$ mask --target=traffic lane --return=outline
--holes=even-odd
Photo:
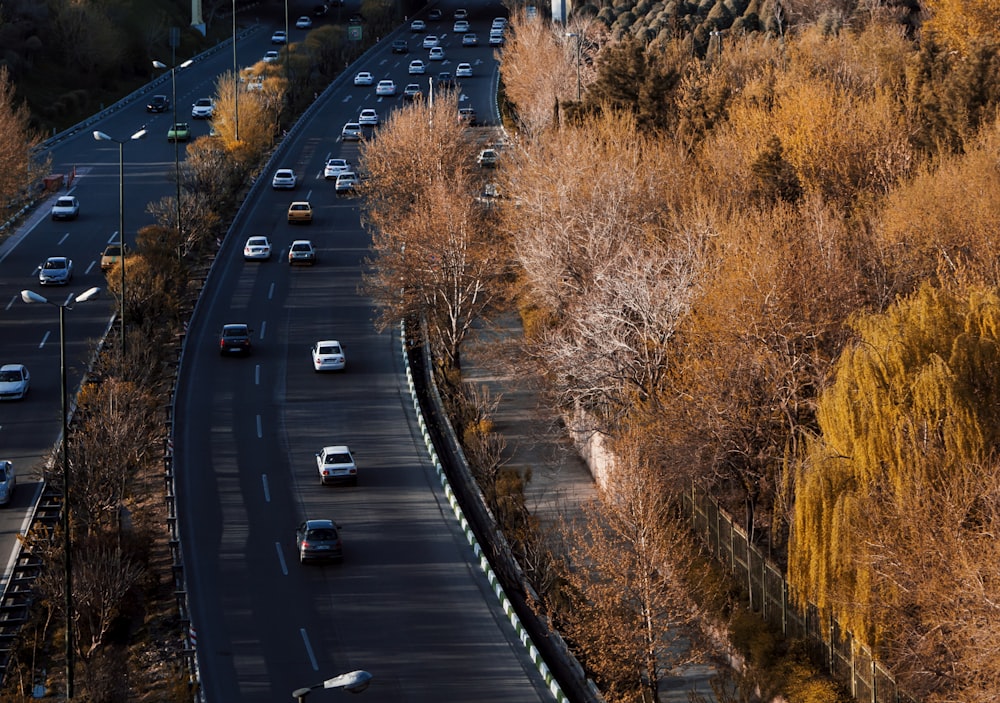
[[[223,507],[217,512],[222,516],[219,540],[222,554],[216,562],[225,566],[222,573],[214,573],[210,579],[224,595],[222,604],[208,609],[213,613],[232,613],[233,617],[217,630],[225,634],[226,641],[219,644],[207,643],[210,652],[220,649],[228,654],[220,666],[227,671],[232,667],[239,681],[239,692],[243,700],[253,700],[259,691],[261,696],[281,695],[288,687],[301,685],[301,676],[322,677],[324,653],[339,651],[334,643],[316,645],[317,640],[333,625],[316,617],[311,604],[298,618],[282,617],[279,621],[291,623],[284,631],[262,636],[239,615],[259,614],[249,619],[257,624],[280,603],[313,603],[307,594],[294,589],[287,599],[275,598],[271,589],[254,589],[254,593],[246,594],[240,584],[264,582],[270,577],[265,573],[253,572],[253,563],[248,564],[246,572],[238,563],[238,555],[269,553],[274,549],[274,572],[280,572],[282,560],[287,567],[290,559],[278,559],[276,545],[287,539],[296,519],[313,514],[312,501],[319,500],[318,512],[334,512],[335,519],[341,520],[339,507],[327,507],[327,499],[343,490],[351,495],[351,503],[363,506],[365,494],[360,489],[369,484],[372,490],[380,489],[393,465],[391,453],[378,448],[397,445],[391,435],[404,427],[395,416],[403,400],[399,393],[398,374],[371,374],[355,368],[356,373],[336,374],[331,378],[316,377],[302,348],[310,342],[313,322],[331,311],[342,315],[347,307],[329,303],[347,298],[356,285],[358,268],[365,251],[358,248],[352,253],[338,250],[332,245],[330,254],[345,265],[318,265],[312,268],[287,269],[291,288],[301,287],[301,291],[290,290],[288,298],[296,303],[284,306],[289,315],[288,330],[306,329],[299,339],[290,333],[287,338],[294,352],[289,355],[285,411],[281,426],[300,433],[306,428],[317,434],[289,442],[291,484],[301,487],[304,510],[277,506],[274,492],[269,505],[281,524],[272,535],[255,536],[258,531],[252,526],[270,524],[270,519],[253,514],[253,519],[244,516],[241,508]],[[239,395],[248,382],[243,381],[219,413],[221,419],[212,435],[217,443],[207,464],[230,479],[237,477],[247,482],[236,493],[244,497],[264,484],[253,469],[244,472],[244,463],[253,468],[256,458],[235,459],[240,469],[235,472],[224,467],[234,459],[226,447],[227,427],[233,427],[232,434],[245,436],[236,439],[237,453],[270,436],[265,412],[258,413],[252,401]],[[351,432],[351,444],[359,453],[359,462],[371,468],[367,480],[363,474],[358,490],[319,486],[313,454],[329,437],[330,427],[367,428]],[[373,335],[369,324],[370,308],[356,305],[355,314],[339,319],[335,317],[325,324],[335,326],[350,342],[349,347],[364,360],[378,359],[377,352],[380,346],[390,365],[397,359],[398,346],[390,341],[365,343],[365,338]],[[412,478],[412,456],[420,456],[424,452],[419,435],[411,424],[407,429],[411,447],[399,453],[404,456],[403,477]],[[405,680],[420,681],[419,672],[443,661],[431,654],[433,643],[421,641],[419,647],[429,650],[427,662],[417,656],[412,673],[404,669],[400,677]],[[276,353],[280,355],[280,345],[262,343],[254,359],[262,364],[262,376],[269,378],[268,368]],[[374,389],[382,389],[395,411],[381,421],[371,407]],[[330,399],[316,398],[317,381],[330,380],[337,392]],[[271,459],[268,486],[285,485],[280,479],[280,461]],[[442,630],[436,613],[424,613],[431,623],[414,627],[422,632]],[[273,682],[278,673],[283,676],[302,667],[304,661],[303,675],[289,676],[286,684],[277,683],[270,692],[264,680]],[[401,621],[402,616],[395,612],[385,624],[365,622],[364,627],[374,626],[379,633]],[[223,505],[235,481],[219,480],[217,489]],[[389,541],[393,543],[404,543],[415,534],[409,519],[404,526],[404,533]],[[246,283],[241,275],[237,281],[237,294],[226,299],[242,301],[246,298]],[[207,683],[209,690],[219,690],[219,695],[232,697],[232,690],[217,682]],[[292,386],[295,375],[305,376],[301,400],[295,400],[299,392]],[[419,501],[428,483],[436,481],[432,475],[423,477],[418,494],[411,498]],[[481,647],[482,631],[475,629],[475,643],[467,643],[460,650]],[[345,239],[351,236],[346,232],[325,231],[334,244],[338,235]],[[274,267],[268,264],[255,269],[274,276]],[[279,393],[280,384],[267,383],[267,393]],[[282,326],[269,319],[268,330],[277,329],[280,338]],[[449,633],[449,640],[462,641],[463,632]],[[471,681],[458,684],[463,696],[467,694]],[[398,593],[390,599],[408,612]],[[324,623],[319,635],[307,624]],[[437,583],[431,590],[441,593],[448,586]],[[437,559],[421,555],[420,561],[433,564]],[[239,269],[238,261],[230,260],[228,268]],[[403,637],[405,652],[414,647]],[[524,672],[519,670],[514,678],[523,682]],[[234,365],[248,360],[224,359]],[[203,665],[203,670],[214,671],[216,667]],[[377,510],[365,510],[368,515],[377,515]],[[433,695],[439,695],[438,687],[432,686]],[[365,451],[368,445],[376,447],[376,451]],[[349,539],[353,531],[348,529],[344,539]],[[343,524],[353,523],[355,518],[349,517]],[[530,700],[517,693],[517,700]],[[394,512],[405,515],[407,511],[399,509]],[[358,227],[354,235],[361,236],[362,232]],[[348,359],[349,367],[358,365]],[[256,562],[256,556],[250,556],[250,562]],[[203,635],[199,643],[207,644]]]

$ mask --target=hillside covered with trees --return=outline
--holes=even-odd
[[[998,479],[995,405],[998,165],[998,5],[944,0],[924,3],[684,2],[584,5],[563,28],[521,18],[503,56],[501,72],[517,140],[501,171],[501,219],[520,279],[519,297],[531,335],[524,351],[544,373],[556,405],[659,473],[669,497],[697,481],[744,518],[749,535],[787,561],[795,598],[823,606],[889,665],[905,689],[922,700],[990,701],[1000,687],[996,664]],[[576,99],[578,69],[583,99]]]

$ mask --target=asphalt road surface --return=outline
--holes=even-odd
[[[365,700],[402,702],[481,701],[540,701],[552,699],[496,601],[447,504],[417,428],[403,378],[398,338],[374,331],[372,303],[358,292],[363,261],[368,254],[369,238],[359,224],[359,201],[336,195],[321,171],[326,158],[338,155],[357,163],[357,146],[339,141],[340,127],[368,106],[382,114],[403,104],[400,97],[376,98],[373,87],[353,87],[353,72],[364,69],[405,86],[409,60],[425,54],[407,28],[398,35],[411,40],[411,54],[391,55],[389,36],[343,77],[290,136],[271,166],[293,168],[300,179],[296,191],[275,191],[269,188],[270,171],[250,197],[238,229],[229,235],[188,331],[175,414],[175,458],[185,561],[203,685],[207,701],[288,701],[293,690],[354,669],[365,669],[375,676]],[[495,66],[489,47],[462,48],[451,30],[451,7],[440,24],[449,59],[439,70],[452,70],[457,61],[472,61],[480,74],[463,82],[464,101],[483,115],[493,114]],[[295,553],[294,529],[299,520],[329,517],[341,525],[345,556],[342,564],[300,566]],[[349,444],[359,464],[358,486],[320,486],[314,454],[328,444]],[[254,329],[254,351],[249,357],[220,356],[217,340],[223,324],[243,321]],[[314,340],[341,340],[348,358],[345,372],[315,374],[308,351]],[[291,268],[284,260],[290,243],[299,238],[310,239],[319,253],[316,266]],[[240,252],[250,235],[268,235],[275,250],[270,262],[245,262]],[[311,225],[289,225],[285,220],[289,202],[309,199],[316,217]],[[500,5],[473,11],[472,27],[484,40]]]

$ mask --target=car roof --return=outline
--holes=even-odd
[[[323,448],[323,452],[328,454],[335,453],[351,453],[347,445],[331,445]]]
[[[267,237],[262,235],[257,235],[249,237],[247,241],[250,242],[257,240],[268,241]]]
[[[293,173],[293,169],[287,168],[281,168],[277,169],[276,174],[283,174],[287,173],[289,174]]]
[[[311,240],[295,240],[292,242],[292,246],[299,245],[307,245],[312,246]]]
[[[306,529],[336,529],[336,526],[332,520],[326,519],[313,519],[309,520],[305,520],[303,524]]]
[[[21,370],[26,367],[22,364],[16,364],[12,363],[0,366],[0,371],[10,371]],[[327,342],[320,342],[321,344]]]
[[[340,346],[340,342],[336,340],[324,340],[316,342],[316,346],[331,345],[335,345]]]

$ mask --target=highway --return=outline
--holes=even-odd
[[[0,363],[25,363],[31,374],[31,389],[25,401],[0,403],[0,458],[13,460],[18,476],[18,487],[12,504],[0,511],[0,559],[5,565],[14,554],[16,539],[41,488],[42,470],[61,434],[60,411],[59,314],[55,306],[22,303],[19,292],[29,288],[58,303],[95,285],[105,290],[107,282],[98,262],[106,245],[119,239],[119,146],[113,142],[94,140],[92,130],[100,130],[121,141],[146,127],[146,138],[125,143],[122,152],[124,179],[124,218],[127,243],[134,243],[135,231],[155,221],[146,211],[146,203],[174,193],[174,147],[166,141],[166,132],[173,118],[172,112],[154,114],[146,113],[147,98],[155,93],[171,94],[169,76],[166,80],[107,110],[105,115],[76,132],[56,141],[51,147],[52,172],[66,174],[68,187],[60,193],[77,196],[81,210],[77,220],[51,221],[49,203],[43,203],[14,234],[0,245]],[[117,304],[110,295],[105,294],[65,312],[69,388],[78,388],[95,342],[104,335]],[[208,122],[190,119],[190,104],[200,97],[213,95],[216,75],[232,69],[232,51],[221,50],[204,54],[191,68],[176,71],[178,120],[190,122],[194,138],[208,133]],[[74,262],[74,280],[67,286],[39,287],[35,269],[49,256],[69,256]],[[268,40],[264,29],[256,29],[238,43],[238,54],[258,59],[258,45]]]
[[[241,228],[229,236],[189,331],[175,413],[175,455],[186,568],[206,701],[287,701],[292,691],[352,669],[365,668],[376,676],[365,698],[374,701],[539,701],[552,699],[480,571],[444,497],[417,430],[402,375],[398,338],[373,332],[371,304],[356,291],[369,239],[359,225],[357,200],[334,196],[332,183],[321,179],[326,156],[342,155],[356,162],[357,146],[338,142],[340,126],[365,106],[384,111],[401,104],[401,98],[376,99],[374,89],[351,86],[352,69],[330,89],[281,148],[281,165],[294,168],[303,181],[295,193],[255,190]],[[1,363],[27,363],[33,378],[26,401],[0,404],[0,458],[14,460],[20,483],[12,505],[0,512],[0,554],[10,554],[40,487],[41,470],[60,434],[58,310],[20,301],[20,289],[33,289],[55,301],[106,282],[97,262],[105,245],[118,240],[118,143],[93,141],[93,129],[123,140],[143,128],[147,137],[123,144],[125,241],[133,243],[136,230],[154,222],[145,205],[173,192],[174,149],[164,137],[174,115],[144,111],[148,95],[170,92],[169,77],[52,146],[53,172],[75,175],[66,190],[82,202],[78,221],[52,222],[45,206],[0,247]],[[463,81],[463,105],[473,105],[481,117],[494,113],[496,66],[486,42],[490,19],[503,10],[496,4],[471,11],[472,30],[480,34],[480,48],[460,48],[451,31],[451,6],[428,30],[442,34],[447,60],[430,64],[429,76],[470,60],[478,75]],[[70,388],[77,388],[94,343],[103,336],[117,305],[107,295],[66,312],[66,332]],[[300,519],[329,516],[341,524],[346,556],[342,565],[302,567],[295,558],[294,527]],[[195,137],[208,133],[208,123],[190,118],[190,104],[213,93],[215,76],[232,68],[232,52],[225,49],[199,57],[193,67],[176,71],[178,120],[190,122]],[[368,53],[357,69],[394,79],[400,90],[413,79],[405,71],[410,59],[427,55],[406,27]],[[313,455],[321,445],[344,441],[355,451],[361,472],[357,487],[319,486]],[[219,327],[230,321],[247,321],[254,329],[255,354],[245,359],[220,358],[215,348]],[[347,372],[320,376],[312,372],[308,346],[321,337],[340,338],[348,355]],[[39,288],[34,270],[46,257],[65,254],[74,260],[75,278],[66,288]],[[313,239],[321,256],[316,267],[291,270],[281,259],[293,236]],[[270,47],[270,27],[264,26],[238,41],[240,65],[252,64]],[[244,262],[239,251],[249,234],[267,234],[276,248],[270,262]],[[289,227],[284,214],[291,196],[311,199],[317,218],[311,226]],[[408,38],[410,54],[390,55],[389,39]]]
[[[287,701],[292,690],[359,668],[375,675],[365,700],[422,703],[449,701],[544,701],[552,698],[497,603],[445,499],[418,430],[403,378],[399,339],[394,334],[374,332],[372,305],[357,292],[370,238],[359,225],[359,201],[336,194],[321,172],[326,158],[340,156],[357,163],[358,145],[340,142],[340,127],[368,106],[384,114],[402,104],[402,97],[376,98],[374,87],[354,87],[353,72],[364,69],[405,87],[409,60],[427,57],[408,30],[384,40],[330,89],[291,134],[249,198],[237,230],[230,233],[188,330],[175,407],[175,459],[183,547],[202,684],[206,701]],[[491,18],[502,13],[498,4],[473,12],[472,25],[483,41],[479,48],[463,48],[451,31],[451,7],[444,7],[445,19],[428,29],[443,35],[447,61],[432,64],[431,75],[469,60],[479,75],[463,81],[464,101],[483,115],[494,114],[495,63],[485,42]],[[328,517],[340,524],[345,556],[342,564],[300,566],[295,553],[294,529],[299,520]],[[349,444],[359,465],[358,486],[320,486],[313,454],[328,444]],[[309,356],[310,344],[326,337],[341,340],[348,358],[345,372],[316,375]],[[216,340],[223,324],[245,322],[254,330],[254,352],[247,357],[220,356]],[[310,238],[319,253],[315,267],[289,267],[284,258],[293,239]],[[271,261],[245,262],[242,244],[251,235],[268,235],[275,250]],[[285,214],[291,200],[309,199],[316,217],[311,225],[288,225]],[[273,191],[267,184],[277,167],[293,168],[301,180],[295,191]],[[390,38],[408,38],[410,54],[390,54]]]

